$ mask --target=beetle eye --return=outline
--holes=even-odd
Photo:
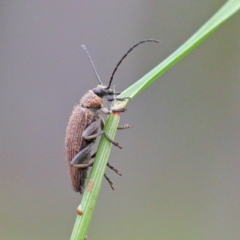
[[[103,98],[105,94],[105,90],[100,88],[95,88],[91,91],[95,92],[93,93],[97,95],[97,96],[102,98],[102,96]]]
[[[108,95],[113,95],[114,94],[112,89],[106,87],[105,89],[104,87],[105,96]]]
[[[112,96],[114,94],[112,89],[102,88],[96,87],[98,88],[94,88],[92,91],[99,97],[102,98],[109,95]]]

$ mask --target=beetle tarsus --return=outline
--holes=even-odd
[[[131,128],[134,126],[131,124],[125,124],[122,126],[120,126],[116,129],[120,130],[129,129],[127,128]]]
[[[107,180],[109,184],[113,191],[114,190],[116,189],[113,187],[113,182],[108,178],[106,174],[104,174],[105,179]]]
[[[121,108],[117,109],[112,109],[112,112],[114,113],[117,112],[115,113],[119,112],[123,112],[127,111],[127,108]]]
[[[108,96],[107,99],[109,102],[116,101],[124,101],[132,99],[129,97],[119,98],[111,96]],[[121,94],[119,93],[115,94],[117,93],[113,94],[116,95]]]
[[[122,174],[120,173],[118,169],[114,168],[113,166],[108,163],[107,162],[107,166],[117,174],[120,176],[122,176]]]
[[[125,98],[116,98],[117,101],[124,101],[132,99],[129,97],[123,97]]]
[[[121,149],[124,148],[120,145],[119,144],[119,143],[113,141],[112,144]]]

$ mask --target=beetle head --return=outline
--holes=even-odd
[[[98,97],[103,98],[109,96],[115,95],[114,91],[112,89],[102,85],[98,85],[97,87],[92,90]]]
[[[128,50],[123,56],[117,64],[110,78],[108,86],[104,86],[97,72],[93,62],[89,53],[84,45],[82,45],[82,47],[87,54],[88,57],[91,63],[93,69],[97,78],[97,79],[101,85],[99,85],[95,88],[92,90],[94,94],[100,98],[102,98],[107,97],[105,98],[109,101],[112,101],[116,98],[114,97],[118,95],[121,93],[116,93],[115,91],[110,88],[112,83],[113,78],[119,66],[129,53],[135,48],[141,44],[147,42],[154,42],[159,43],[159,41],[154,39],[146,39],[137,43]]]

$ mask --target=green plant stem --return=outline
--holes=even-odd
[[[89,181],[93,181],[93,187],[91,192],[86,187],[83,197],[82,202],[78,208],[82,210],[83,214],[82,216],[78,215],[75,223],[71,238],[71,240],[84,239],[90,222],[96,202],[100,189],[103,177],[108,160],[110,153],[112,144],[104,137],[102,137],[99,144],[97,153],[94,162],[95,162],[92,169],[89,177]],[[105,130],[110,138],[113,139],[115,135],[120,118],[120,114],[110,114],[106,122],[105,126]]]
[[[208,36],[218,27],[231,17],[235,13],[239,10],[240,6],[240,0],[229,0],[221,7],[217,13],[216,13],[191,37],[181,46],[173,53],[157,66],[139,80],[122,92],[118,97],[129,97],[133,98],[151,84],[160,76],[181,59],[195,48]],[[123,108],[127,103],[121,105]]]
[[[230,0],[225,3],[215,15],[208,21],[189,39],[179,48],[161,63],[138,81],[124,91],[119,97],[129,97],[133,98],[157,79],[161,75],[177,62],[190,52],[219,26],[240,9],[240,0]],[[71,240],[82,240],[85,238],[91,219],[97,199],[105,170],[112,145],[105,137],[102,137],[100,141],[96,157],[95,158],[93,167],[88,180],[93,182],[92,191],[85,190],[82,201],[78,208],[82,209],[83,215],[78,215],[72,233]],[[120,114],[111,114],[107,119],[105,127],[106,132],[113,140],[120,118]],[[121,102],[114,106],[114,108],[120,108],[125,106],[128,101],[124,102]]]

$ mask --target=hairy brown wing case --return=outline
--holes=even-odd
[[[71,166],[70,163],[71,161],[74,157],[80,150],[81,146],[83,142],[82,134],[83,132],[86,128],[94,119],[94,114],[89,110],[80,106],[81,105],[76,105],[78,106],[75,106],[72,112],[66,131],[65,146],[66,148],[67,162],[69,173],[71,179],[72,185],[74,191],[82,193],[84,185],[85,180],[87,176],[87,169],[82,169]],[[87,158],[85,163],[86,163],[90,160],[88,159]]]

